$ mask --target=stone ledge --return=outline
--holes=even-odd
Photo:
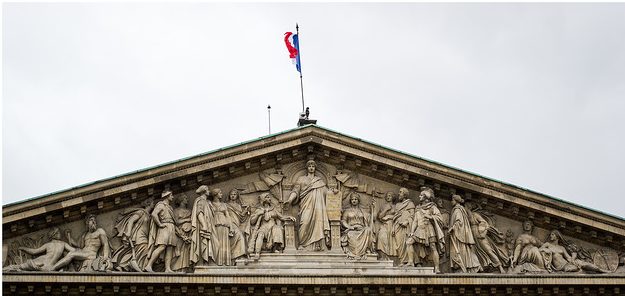
[[[431,275],[419,274],[407,275],[408,270],[398,273],[376,274],[358,273],[341,275],[321,274],[314,275],[302,273],[298,270],[284,270],[280,273],[264,274],[248,274],[239,270],[226,271],[216,274],[154,273],[150,274],[132,273],[45,273],[41,272],[33,273],[3,273],[3,283],[30,284],[82,284],[153,284],[160,285],[171,284],[175,285],[190,284],[231,284],[254,285],[415,285],[463,285],[467,286],[478,285],[535,285],[550,286],[557,285],[580,286],[625,285],[625,274],[599,275],[576,274],[572,275],[515,275],[485,274]],[[290,274],[289,271],[297,271],[297,274]]]

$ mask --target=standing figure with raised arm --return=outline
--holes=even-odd
[[[298,228],[299,249],[305,249],[315,251],[326,250],[330,239],[329,234],[330,228],[325,201],[328,188],[323,180],[315,174],[317,163],[313,160],[309,160],[306,164],[307,174],[298,178],[295,183],[294,189],[285,203],[299,203],[299,230]]]
[[[154,263],[164,251],[165,253],[165,272],[173,272],[172,267],[172,261],[175,245],[176,247],[176,233],[175,229],[176,221],[175,221],[173,209],[170,204],[171,204],[174,198],[173,193],[168,190],[163,192],[161,196],[163,199],[157,203],[151,214],[152,218],[149,239],[150,252],[148,256],[148,261],[146,264],[145,271],[152,272],[152,268]]]
[[[72,246],[77,248],[70,250],[66,256],[55,264],[52,268],[52,270],[58,270],[66,266],[73,261],[83,261],[79,271],[90,270],[92,261],[99,257],[105,259],[105,260],[110,258],[110,249],[108,237],[104,229],[97,227],[96,215],[88,215],[85,222],[88,230],[82,235],[80,241],[77,243],[72,237],[69,231],[66,232],[67,239]]]

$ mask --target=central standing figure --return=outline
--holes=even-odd
[[[299,229],[298,233],[299,245],[299,249],[303,249],[317,251],[327,250],[327,244],[330,238],[329,233],[330,229],[325,200],[328,188],[322,179],[315,175],[316,163],[314,160],[310,160],[306,163],[307,171],[307,175],[299,177],[296,181],[294,188],[288,199],[285,203],[299,203]]]

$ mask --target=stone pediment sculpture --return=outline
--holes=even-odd
[[[519,277],[574,274],[578,276],[608,275],[620,279],[625,273],[625,220],[498,181],[482,177],[311,125],[228,148],[9,205],[3,206],[3,269],[5,277],[39,273],[176,274],[200,273],[204,274],[285,272],[297,269],[323,274],[350,274],[357,270],[404,277],[427,274],[511,274]]]

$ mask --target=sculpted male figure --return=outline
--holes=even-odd
[[[73,240],[69,231],[66,233],[68,240],[72,246],[79,247],[73,250],[70,250],[68,254],[55,264],[52,268],[52,270],[58,270],[66,266],[73,260],[82,261],[84,262],[80,268],[81,271],[89,268],[91,262],[98,257],[106,258],[110,258],[110,249],[108,237],[104,229],[97,227],[96,215],[88,215],[85,222],[88,230],[82,235],[80,240],[78,243]]]
[[[44,253],[43,255],[29,260],[21,264],[11,265],[3,268],[3,272],[12,271],[51,271],[54,265],[62,257],[64,250],[69,252],[75,250],[72,246],[65,242],[60,240],[61,238],[59,229],[55,227],[48,233],[48,237],[51,241],[44,244],[40,247],[35,249],[31,248],[21,247],[18,249],[33,256]]]
[[[173,200],[173,195],[171,191],[163,191],[162,196],[163,200],[159,201],[154,208],[151,214],[152,218],[152,223],[150,227],[149,240],[148,246],[149,245],[151,249],[148,256],[148,261],[144,269],[148,272],[152,272],[153,271],[152,267],[154,263],[163,252],[165,252],[165,272],[173,272],[171,266],[173,255],[173,250],[177,243],[176,239],[175,224],[176,224],[174,212],[170,204]]]
[[[431,188],[423,187],[419,196],[420,204],[415,211],[414,219],[412,223],[411,241],[415,243],[416,258],[414,258],[418,265],[429,255],[430,259],[434,265],[435,272],[440,272],[439,264],[440,262],[440,254],[445,252],[445,243],[444,234],[441,225],[443,225],[441,214],[433,200],[434,196],[434,192]]]
[[[285,203],[299,203],[300,207],[299,212],[299,227],[298,234],[300,249],[305,249],[317,251],[326,250],[326,243],[329,242],[329,235],[330,227],[326,207],[325,199],[328,188],[321,178],[315,175],[316,163],[314,160],[310,160],[306,163],[307,171],[307,175],[299,177],[295,183],[294,189]]]

